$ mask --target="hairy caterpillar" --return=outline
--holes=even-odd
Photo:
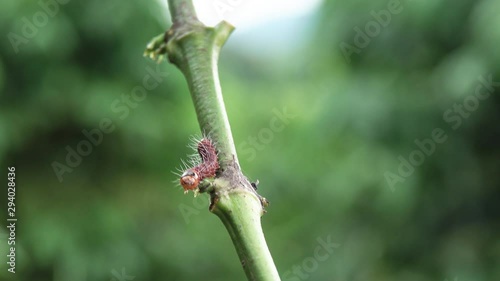
[[[219,168],[217,153],[216,149],[213,143],[209,138],[205,137],[198,142],[197,147],[197,151],[201,158],[201,163],[191,168],[186,169],[180,176],[180,184],[184,189],[185,193],[191,190],[195,190],[203,179],[208,178],[214,177],[216,172]]]

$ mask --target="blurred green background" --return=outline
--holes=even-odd
[[[500,280],[499,199],[500,176],[500,99],[498,94],[500,78],[500,2],[496,0],[428,1],[339,1],[324,1],[313,13],[265,23],[242,32],[237,29],[223,49],[219,65],[222,88],[242,168],[250,180],[260,180],[259,192],[272,202],[262,220],[264,231],[282,280],[400,280],[465,281]],[[184,78],[174,66],[164,62],[158,66],[141,55],[148,40],[170,27],[164,4],[153,1],[62,1],[54,15],[40,16],[43,7],[35,1],[6,0],[0,3],[0,162],[6,179],[8,166],[16,166],[17,258],[16,275],[7,272],[6,186],[1,193],[1,280],[73,281],[94,280],[246,280],[226,230],[217,217],[209,213],[206,194],[194,200],[192,194],[184,195],[173,172],[192,151],[187,147],[190,137],[200,132]],[[102,142],[91,146],[92,151],[59,180],[53,167],[55,161],[66,166],[67,148],[74,150],[87,139],[83,131],[99,130],[102,120],[111,120],[114,130],[103,134]],[[125,101],[135,88],[142,85],[149,71],[158,72],[160,82],[139,101]],[[437,127],[446,133],[446,140],[425,155],[415,142],[430,139]],[[315,256],[318,240],[330,240],[338,245],[323,260]],[[277,111],[294,115],[285,122],[276,122]],[[489,90],[478,77],[498,83]],[[401,164],[411,157],[421,165]],[[475,94],[478,86],[486,97],[480,100]],[[247,1],[234,9],[244,12]],[[24,19],[37,24],[34,31]],[[345,58],[346,48],[354,52]]]

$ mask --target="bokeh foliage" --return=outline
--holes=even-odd
[[[339,47],[342,42],[353,44],[356,27],[364,28],[374,18],[369,12],[385,9],[389,1],[338,1],[326,1],[313,16],[286,22],[309,27],[295,31],[286,24],[262,26],[258,33],[271,40],[229,41],[222,51],[219,68],[225,100],[242,168],[252,180],[260,179],[259,192],[272,202],[263,220],[264,231],[281,275],[313,256],[317,238],[329,237],[341,246],[303,280],[446,280],[474,281],[500,280],[499,206],[500,137],[498,88],[454,131],[442,115],[476,91],[480,74],[500,82],[500,21],[498,15],[500,1],[400,1],[403,9],[348,63]],[[22,34],[23,16],[30,20],[42,8],[34,1],[5,1],[0,4],[0,148],[1,167],[14,165],[17,169],[17,280],[113,280],[112,270],[124,270],[136,280],[244,280],[244,275],[227,233],[216,217],[207,211],[208,199],[183,195],[172,172],[191,151],[186,146],[190,136],[199,132],[194,111],[183,76],[170,64],[157,65],[141,56],[147,41],[168,27],[165,10],[155,1],[69,1],[16,53],[7,36],[11,32]],[[81,131],[96,129],[103,118],[110,118],[116,128],[70,173],[66,173],[60,183],[51,165],[55,160],[64,164],[67,145],[74,148],[85,138]],[[418,148],[413,141],[429,138],[435,128],[442,128],[449,137],[408,177],[391,188],[383,173],[397,173],[400,155],[406,158]],[[149,67],[169,75],[122,119],[111,105],[142,83]],[[296,116],[268,142],[248,152],[252,137],[258,139],[278,111],[285,109]],[[12,280],[3,261],[0,280]],[[7,246],[2,239],[0,248],[4,254]],[[195,212],[187,216],[180,209]],[[0,235],[8,235],[3,226]],[[6,217],[2,211],[2,227]]]

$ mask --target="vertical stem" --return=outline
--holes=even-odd
[[[198,19],[191,1],[181,0],[169,0],[170,11],[174,23],[168,34],[167,50],[170,61],[178,66],[186,77],[194,104],[201,131],[205,134],[209,134],[216,143],[218,147],[220,167],[224,169],[233,161],[238,162],[229,122],[225,108],[218,75],[217,61],[220,50],[235,27],[226,22],[222,22],[214,28],[204,26]]]
[[[198,21],[194,6],[193,5],[192,1],[187,1],[179,0],[169,1],[171,0],[168,1],[171,17],[175,22],[184,23],[191,20],[192,21]]]
[[[183,63],[181,68],[186,78],[194,104],[200,128],[204,134],[209,134],[216,143],[219,154],[219,162],[224,170],[233,160],[238,162],[236,152],[229,122],[226,111],[219,80],[217,62],[220,49],[232,30],[232,27],[227,25],[220,25],[213,29],[209,29],[198,37],[192,39],[196,44],[187,39],[179,42],[181,47],[186,49]]]
[[[209,135],[215,143],[217,149],[220,168],[215,179],[208,190],[211,200],[210,210],[220,218],[230,235],[248,279],[255,281],[280,281],[279,276],[268,248],[262,230],[260,219],[268,202],[256,192],[246,177],[242,174],[238,161],[235,147],[224,103],[218,75],[217,61],[220,50],[234,28],[226,22],[222,22],[213,28],[205,26],[198,20],[191,0],[168,0],[173,22],[172,27],[162,36],[155,37],[148,46],[145,54],[153,58],[162,58],[163,54],[168,54],[168,59],[182,71],[187,81],[196,111],[199,124],[203,133]]]
[[[264,280],[275,281],[280,279],[272,257],[268,249],[261,225],[260,219],[262,207],[258,199],[255,195],[247,192],[233,192],[227,197],[221,198],[213,211],[222,220],[232,239],[244,270],[247,276],[248,280]]]

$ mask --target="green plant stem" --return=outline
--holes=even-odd
[[[220,50],[234,28],[228,23],[223,21],[215,27],[207,27],[198,20],[191,0],[168,0],[173,25],[163,36],[156,36],[147,47],[145,54],[155,59],[160,59],[166,54],[171,63],[175,64],[183,73],[187,81],[196,111],[199,124],[202,132],[209,135],[217,146],[220,168],[214,181],[208,184],[210,188],[205,189],[210,195],[211,201],[210,210],[220,218],[230,235],[248,279],[256,281],[279,281],[280,278],[266,243],[259,218],[263,215],[267,201],[256,192],[248,180],[241,172],[222,95],[218,74],[217,63]]]
[[[262,230],[260,219],[262,207],[257,197],[253,194],[246,192],[232,192],[226,197],[222,197],[216,205],[213,211],[222,221],[230,235],[248,279],[249,280],[281,280],[276,269],[271,255],[268,249]]]
[[[219,155],[219,161],[223,170],[233,161],[238,162],[230,127],[222,95],[218,73],[217,63],[220,50],[234,28],[228,22],[222,22],[214,28],[206,27],[198,20],[191,1],[169,1],[171,14],[174,22],[171,32],[172,36],[167,43],[167,50],[170,60],[179,67],[185,76],[191,93],[200,127],[204,134],[209,134],[216,143]]]

